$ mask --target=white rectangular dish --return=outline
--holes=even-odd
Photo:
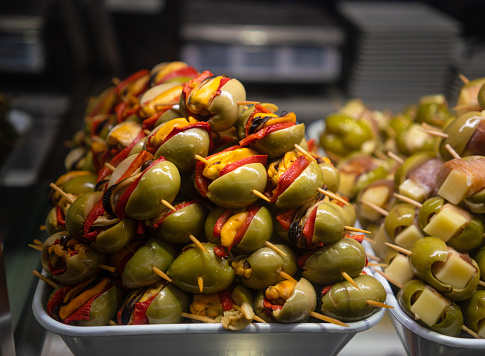
[[[33,299],[33,312],[39,323],[46,329],[60,336],[75,356],[86,355],[91,356],[113,354],[118,356],[139,354],[141,350],[150,354],[185,355],[189,354],[206,355],[294,355],[298,353],[336,355],[352,338],[356,333],[364,331],[376,325],[382,318],[385,312],[382,308],[369,317],[361,321],[350,323],[348,328],[326,323],[272,324],[254,323],[242,330],[237,332],[226,330],[219,324],[191,323],[150,325],[85,327],[64,325],[48,316],[45,309],[46,302],[52,289],[40,280]]]

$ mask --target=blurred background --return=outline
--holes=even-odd
[[[359,98],[376,109],[400,110],[423,95],[445,94],[450,103],[454,101],[461,84],[459,73],[471,79],[485,75],[485,28],[483,24],[485,5],[483,0],[378,1],[299,1],[147,0],[21,0],[0,3],[0,239],[3,244],[0,260],[0,304],[2,354],[10,355],[15,342],[17,354],[38,355],[45,336],[33,318],[30,305],[35,282],[30,272],[39,267],[39,253],[26,245],[42,233],[39,228],[44,222],[48,207],[46,198],[49,184],[64,172],[63,160],[69,150],[65,144],[82,125],[85,106],[89,97],[98,94],[112,83],[113,78],[122,79],[141,69],[149,69],[161,62],[183,60],[200,71],[207,70],[237,78],[245,85],[249,100],[269,101],[295,112],[300,121],[310,123],[322,119],[349,98]]]

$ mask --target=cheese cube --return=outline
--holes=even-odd
[[[455,254],[452,254],[443,266],[439,271],[434,273],[436,278],[445,284],[451,285],[455,289],[461,289],[465,287],[476,271],[476,269],[474,266]]]
[[[384,270],[385,274],[392,278],[395,281],[403,285],[408,281],[414,278],[414,273],[410,264],[408,257],[401,254],[398,254],[390,263]]]
[[[353,190],[355,183],[355,182],[357,175],[356,173],[347,173],[341,172],[340,174],[340,178],[339,193],[347,197],[352,197],[353,195]]]
[[[451,303],[446,299],[433,289],[427,286],[420,295],[417,299],[415,303],[411,307],[411,311],[415,316],[416,320],[422,320],[426,324],[431,327],[436,324],[445,310],[446,307]]]
[[[395,243],[400,246],[406,249],[410,249],[418,239],[422,238],[424,236],[419,228],[415,225],[411,225],[407,227],[402,231],[395,237]]]
[[[445,204],[441,209],[430,221],[423,229],[428,235],[441,238],[445,242],[458,233],[471,219],[471,217],[466,215],[464,210],[449,204]]]
[[[429,194],[429,189],[425,189],[424,186],[417,183],[413,180],[411,179],[407,179],[399,185],[398,189],[400,194],[408,197],[416,201],[420,202],[424,202],[425,199],[427,194]]]
[[[460,171],[456,170],[452,170],[446,178],[439,189],[437,194],[445,199],[454,204],[460,203],[467,195],[470,188],[471,182],[467,178],[466,174]]]
[[[380,185],[371,187],[367,188],[362,195],[361,199],[375,204],[379,206],[379,207],[383,207],[387,201],[389,197],[389,187],[384,185]],[[373,221],[378,220],[382,215],[378,212],[372,208],[362,203],[360,211],[360,216],[366,219]]]

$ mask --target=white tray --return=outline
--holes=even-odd
[[[348,323],[348,328],[326,323],[302,323],[294,324],[254,323],[240,331],[228,331],[218,324],[191,323],[150,325],[96,326],[91,327],[69,326],[56,321],[46,314],[45,306],[52,289],[40,280],[33,299],[33,312],[38,322],[46,329],[60,336],[74,355],[123,355],[150,354],[181,355],[285,355],[308,354],[336,355],[355,335],[376,325],[384,317],[385,309],[380,309],[368,318],[361,321]]]

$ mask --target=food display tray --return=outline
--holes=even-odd
[[[224,329],[220,324],[192,323],[145,325],[100,326],[83,327],[66,325],[51,318],[46,312],[45,306],[52,288],[39,280],[33,300],[33,312],[38,322],[47,330],[60,336],[74,355],[87,355],[91,356],[113,354],[118,356],[138,354],[142,351],[151,354],[182,355],[192,354],[203,355],[280,355],[310,354],[335,355],[358,333],[369,329],[377,324],[385,314],[384,309],[379,309],[369,317],[357,322],[348,323],[349,327],[343,327],[328,323],[319,323],[315,322],[288,324],[262,323],[253,323],[241,331],[231,331]]]
[[[387,292],[387,299],[386,303],[395,308],[387,311],[408,355],[413,356],[426,356],[430,355],[437,356],[441,355],[452,356],[456,356],[485,355],[485,339],[476,339],[468,336],[464,333],[461,334],[466,337],[452,337],[437,333],[426,328],[420,325],[411,318],[401,309],[395,296],[388,282],[381,276],[377,273],[373,274],[384,286]]]

